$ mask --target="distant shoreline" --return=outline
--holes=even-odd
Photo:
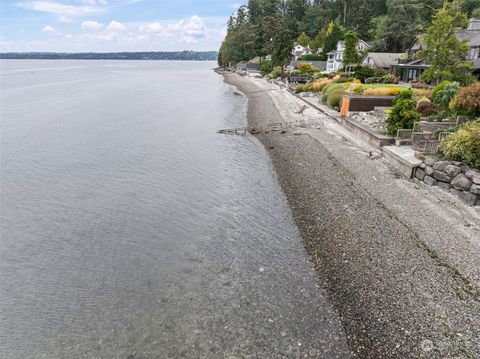
[[[6,52],[0,53],[0,59],[20,59],[27,60],[31,59],[48,60],[154,60],[177,61],[217,61],[218,51],[187,51],[165,52],[160,51],[158,52],[119,52],[97,53],[92,52],[76,53],[39,52]]]

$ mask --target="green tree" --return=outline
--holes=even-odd
[[[325,31],[326,30],[320,30],[311,41],[310,43],[310,47],[312,50],[313,51],[317,51],[318,49],[322,49],[324,45]]]
[[[343,29],[340,24],[338,20],[334,20],[336,21],[331,21],[328,25],[325,37],[324,44],[324,53],[327,53],[335,49],[338,42],[342,39],[343,35]]]
[[[379,52],[384,52],[388,50],[388,45],[386,40],[388,31],[388,16],[383,15],[375,17],[370,20],[370,27],[368,37],[373,43],[373,50]]]
[[[392,136],[396,135],[398,129],[409,129],[413,128],[414,123],[419,120],[420,116],[416,109],[417,104],[413,97],[413,90],[408,90],[400,93],[397,97],[387,120],[387,130],[388,134]]]
[[[290,60],[291,54],[291,50],[293,46],[293,41],[290,34],[287,26],[284,22],[280,22],[276,28],[276,32],[272,40],[272,60],[273,66],[282,66],[286,64]]]
[[[348,31],[345,35],[345,46],[344,57],[343,61],[344,65],[345,66],[353,64],[357,64],[359,62],[360,56],[356,49],[358,41],[358,37],[356,32],[352,31]]]
[[[419,54],[430,66],[421,76],[422,81],[437,82],[444,80],[458,81],[462,84],[467,84],[472,82],[472,78],[470,72],[472,64],[465,60],[469,47],[466,41],[461,41],[457,35],[457,28],[466,28],[468,24],[468,18],[462,11],[463,0],[454,0],[451,2],[445,2],[442,8],[438,11],[422,40],[424,48]]]
[[[311,40],[311,38],[304,32],[303,31],[297,39],[296,42],[301,45],[305,47],[306,47],[310,44]]]
[[[409,48],[422,28],[422,21],[420,15],[423,5],[419,0],[388,0],[387,3],[388,9],[387,14],[388,18],[387,25],[388,31],[386,34],[386,42],[388,45],[388,50],[394,52],[402,52]]]

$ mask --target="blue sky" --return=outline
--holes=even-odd
[[[0,51],[47,51],[70,52],[92,51],[97,52],[120,51],[156,51],[195,50],[217,50],[225,34],[227,18],[245,1],[233,0],[61,0],[43,0],[39,1],[21,0],[0,0]]]

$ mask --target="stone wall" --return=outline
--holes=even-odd
[[[480,205],[480,171],[471,168],[459,162],[454,161],[440,160],[428,156],[424,161],[415,171],[415,178],[431,186],[436,186],[460,198],[462,201],[471,206]]]

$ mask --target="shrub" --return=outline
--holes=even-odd
[[[281,66],[277,66],[275,67],[274,67],[272,72],[271,74],[273,78],[276,78],[281,77],[283,72],[282,73],[282,68]]]
[[[363,84],[367,78],[376,77],[380,77],[385,74],[385,71],[381,69],[373,69],[369,67],[359,65],[354,68],[355,77],[361,81]]]
[[[416,109],[416,102],[413,98],[413,90],[408,90],[400,93],[395,100],[387,121],[387,130],[388,134],[392,136],[396,134],[398,129],[409,129],[413,128],[413,123],[419,120],[419,115]]]
[[[402,89],[394,87],[389,88],[385,87],[380,87],[376,88],[368,88],[363,91],[363,95],[385,96],[395,96],[399,94],[402,90]]]
[[[264,61],[262,61],[260,65],[260,71],[263,76],[264,76],[269,73],[272,72],[273,68],[273,66],[272,61],[266,60]]]
[[[418,113],[423,117],[428,117],[433,115],[436,114],[437,105],[432,102],[428,99],[426,98],[422,98],[418,103],[416,108]]]
[[[338,89],[333,91],[328,95],[327,100],[327,104],[331,107],[339,107],[343,96],[345,93],[346,92],[342,89]]]
[[[480,121],[478,121],[468,122],[461,125],[456,132],[449,135],[441,142],[440,147],[441,152],[449,159],[461,161],[468,165],[472,166],[480,170]]]
[[[480,83],[477,83],[467,87],[461,88],[455,96],[451,104],[450,109],[454,111],[456,114],[463,115],[476,116],[480,116]]]
[[[296,67],[300,74],[302,74],[311,75],[318,72],[320,71],[312,65],[307,63],[301,63]]]
[[[433,102],[437,104],[440,108],[444,109],[448,109],[449,104],[459,90],[460,86],[459,82],[452,82],[447,80],[442,82],[432,90],[432,96]]]
[[[311,83],[307,83],[309,84],[305,84],[304,87],[304,92],[313,92],[313,84]]]
[[[385,74],[385,75],[378,77],[374,77],[366,78],[365,81],[366,84],[389,84],[394,83],[394,84],[398,83],[398,79],[396,79],[396,77],[390,74]]]
[[[431,98],[432,96],[432,89],[415,89],[414,92],[417,96],[419,96]]]
[[[343,84],[339,84],[333,83],[324,87],[322,93],[323,93],[322,100],[325,103],[327,103],[328,96],[329,96],[331,92],[338,90],[344,90],[344,86]]]
[[[321,79],[323,80],[315,81],[313,83],[313,91],[316,92],[321,92],[325,86],[329,85],[331,82],[330,80],[326,79]]]
[[[433,86],[431,86],[425,83],[421,82],[410,82],[411,87],[415,89],[432,89]]]
[[[295,91],[297,94],[303,92],[304,92],[304,85],[297,85],[295,89]]]

